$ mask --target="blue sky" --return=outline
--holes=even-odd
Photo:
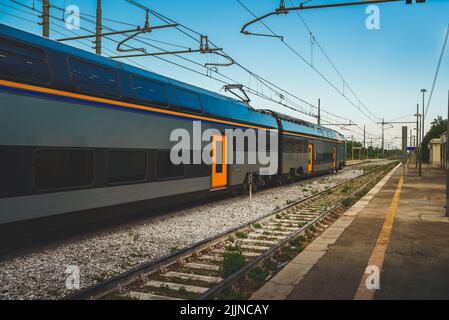
[[[449,20],[449,0],[428,0],[425,5],[398,3],[380,4],[380,30],[368,30],[365,25],[366,15],[366,6],[301,11],[302,16],[323,48],[362,102],[377,116],[390,120],[416,113],[416,104],[421,103],[422,97],[419,91],[424,87],[430,91],[438,59]],[[187,1],[183,0],[139,0],[145,5],[203,34],[207,34],[211,40],[244,66],[292,93],[314,104],[320,97],[324,109],[356,122],[361,126],[366,125],[369,133],[376,137],[381,135],[380,129],[346,100],[313,70],[296,56],[278,40],[273,38],[244,36],[240,32],[241,26],[253,17],[235,0],[210,1],[202,0]],[[297,15],[291,14],[272,17],[264,21],[277,33],[284,36],[287,42],[309,61],[311,57],[310,36]],[[153,71],[215,91],[220,91],[222,84],[205,77],[150,57],[135,60]],[[426,123],[428,128],[432,119],[439,115],[447,117],[447,91],[449,87],[449,55],[445,55],[439,78]],[[0,22],[39,34],[41,30],[39,25],[10,16],[12,14],[37,22],[37,13],[22,7],[29,14],[12,8],[21,8],[8,0],[4,0],[0,5]],[[122,0],[104,0],[104,17],[142,26],[145,13]],[[314,46],[313,55],[314,66],[342,92],[343,86],[341,80],[316,46]],[[196,44],[193,40],[172,29],[155,31],[146,37],[194,48]],[[279,4],[279,0],[240,0],[258,16],[271,11]],[[260,90],[261,86],[238,67],[220,68],[221,72],[244,84]],[[95,0],[50,0],[57,6],[79,5],[82,14],[95,15]],[[259,98],[253,98],[253,106],[257,108],[269,108],[309,120],[313,119]],[[62,12],[52,8],[51,14],[60,19],[53,19],[54,30],[68,34],[62,21]],[[393,139],[400,135],[401,130],[399,126],[386,132],[389,143],[399,145],[400,139]],[[218,60],[207,55],[191,54],[185,57],[201,63]],[[353,134],[355,139],[361,140],[360,129],[354,128],[355,133],[343,131],[345,135]],[[268,32],[259,23],[250,28],[255,32]],[[88,50],[85,40],[82,44],[75,41],[69,44]],[[116,29],[128,27],[107,21],[108,26]],[[197,67],[175,57],[166,58],[193,67]],[[83,19],[80,26],[90,29],[94,26]],[[105,46],[113,50],[114,43],[105,40]],[[23,5],[32,5],[34,0],[22,0]],[[152,24],[160,24],[160,20],[150,17]],[[336,1],[315,0],[309,4]],[[60,38],[60,34],[52,32],[51,38]],[[352,101],[356,101],[345,88],[345,92]],[[40,6],[40,0],[35,0],[36,7]],[[413,116],[404,119],[413,122]],[[86,33],[80,29],[77,34]],[[292,0],[295,5],[299,0]]]

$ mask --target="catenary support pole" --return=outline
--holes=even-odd
[[[43,37],[49,38],[50,34],[50,0],[43,0],[42,3],[42,22],[43,32],[42,30]]]
[[[102,4],[101,0],[97,0],[96,22],[96,37],[95,44],[96,54],[101,55],[102,53],[102,38],[101,34],[102,32]]]

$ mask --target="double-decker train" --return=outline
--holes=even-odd
[[[144,70],[0,24],[0,225],[74,213],[94,214],[99,210],[118,210],[125,213],[138,203],[139,210],[149,210],[156,203],[171,203],[174,199],[187,198],[194,194],[204,196],[212,194],[217,190],[236,190],[248,185],[248,175],[256,174],[255,184],[271,184],[304,176],[341,170],[346,164],[346,147],[344,137],[335,131],[271,111],[256,110],[242,102]],[[225,148],[226,137],[223,132],[228,129],[249,129],[276,135],[279,142],[277,168],[271,175],[259,176],[260,163],[250,164],[235,164],[227,159],[225,151],[217,153],[217,148]],[[193,121],[201,121],[201,130],[215,129],[222,134],[213,138],[212,147],[215,160],[210,164],[173,164],[169,154],[174,144],[169,137],[173,131],[182,128],[193,134]],[[241,151],[248,153],[248,142]],[[201,148],[208,144],[202,141]],[[217,162],[217,155],[223,158]]]

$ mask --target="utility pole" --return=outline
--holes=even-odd
[[[49,38],[50,34],[50,0],[43,0],[42,3],[43,7],[42,8],[42,21],[43,33],[43,37]]]
[[[355,136],[351,135],[351,147],[352,151],[351,149],[352,155],[352,159],[354,162],[354,137]]]
[[[426,89],[422,89],[421,91],[423,94],[423,99],[422,110],[423,108],[422,117],[422,125],[421,129],[422,133],[422,138],[421,143],[423,143],[425,138],[425,95],[427,92],[427,90]],[[423,150],[423,145],[422,148]]]
[[[363,145],[365,152],[367,152],[366,143],[366,124],[364,127],[364,136]]]
[[[418,169],[419,155],[419,139],[420,135],[419,128],[419,104],[417,105],[416,120],[416,135],[415,139],[416,155],[416,169]]]
[[[382,151],[382,156],[385,156],[385,152],[384,148],[385,144],[384,146],[385,140],[384,141],[385,137],[385,119],[383,119],[382,122],[382,143],[381,147]]]
[[[421,126],[422,124],[420,120],[421,115],[419,113],[419,104],[417,104],[417,116],[418,130],[417,134],[418,138],[418,146],[417,153],[418,161],[419,175],[421,178],[422,174],[422,157],[421,153],[422,133],[422,128]]]
[[[404,178],[406,176],[406,172],[407,154],[407,144],[408,140],[407,135],[408,131],[408,127],[404,126],[402,129],[402,156],[403,174]]]
[[[101,55],[102,53],[102,38],[101,34],[102,32],[102,5],[101,0],[97,0],[96,20],[96,37],[95,44],[96,54]]]
[[[321,99],[318,99],[318,117],[317,119],[319,127],[321,124]]]

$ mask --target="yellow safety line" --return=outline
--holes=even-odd
[[[401,175],[398,185],[391,203],[381,231],[378,238],[375,246],[371,254],[367,267],[376,266],[378,267],[381,273],[384,262],[386,253],[391,235],[393,227],[394,221],[396,215],[401,193],[403,187],[404,181],[404,177]],[[375,295],[376,291],[375,289],[368,289],[366,285],[367,280],[370,275],[365,272],[360,283],[357,291],[354,297],[354,300],[373,300]]]

